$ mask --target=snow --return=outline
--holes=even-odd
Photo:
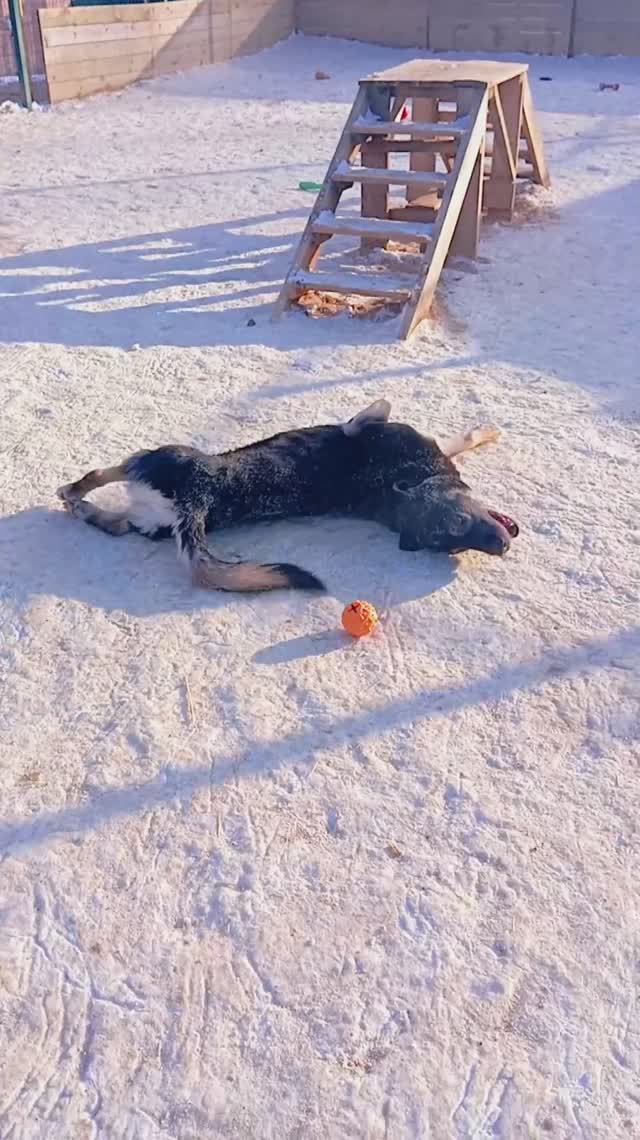
[[[396,320],[268,318],[313,198],[296,190],[300,179],[322,179],[361,74],[400,62],[415,53],[298,37],[260,56],[30,115],[7,115],[0,128],[3,215],[0,224],[0,451],[0,797],[0,1136],[13,1140],[219,1140],[453,1140],[470,1137],[609,1139],[640,1134],[640,1042],[638,896],[639,753],[638,286],[640,279],[640,60],[532,59],[533,87],[552,169],[553,190],[527,196],[518,225],[485,227],[475,273],[446,272],[432,319],[408,344],[396,340]],[[464,460],[465,476],[490,505],[517,518],[522,533],[505,560],[400,553],[394,536],[366,523],[303,521],[222,534],[216,545],[223,553],[297,562],[328,581],[327,597],[207,595],[192,591],[170,545],[110,538],[64,515],[54,489],[93,466],[172,439],[220,450],[296,425],[343,420],[382,395],[391,399],[394,416],[443,437],[484,421],[501,426],[502,440]],[[387,613],[379,634],[348,644],[338,628],[341,607],[360,596]],[[603,80],[621,82],[618,93],[597,91]],[[317,86],[312,74],[322,66],[332,78]]]

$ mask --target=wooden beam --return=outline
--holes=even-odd
[[[430,225],[437,218],[438,209],[433,207],[417,205],[412,204],[400,207],[394,207],[389,209],[389,218],[394,221],[411,222],[416,222]]]
[[[385,218],[378,219],[367,217],[363,218],[351,217],[336,218],[335,215],[321,214],[313,225],[314,233],[329,236],[372,236],[401,243],[414,242],[422,244],[430,241],[433,233],[433,224],[396,221]]]
[[[388,210],[389,188],[388,184],[370,184],[363,182],[361,186],[361,214],[363,218],[371,218],[386,219]],[[361,161],[363,166],[376,169],[388,167],[388,152],[384,150],[379,140],[375,139],[370,142],[363,143],[361,150]],[[363,237],[361,241],[361,251],[366,252],[374,248],[384,248],[387,241],[376,235]]]
[[[447,181],[447,175],[439,172],[417,172],[395,168],[371,168],[360,166],[352,166],[345,163],[338,166],[334,171],[332,177],[334,182],[352,185],[356,183],[365,183],[381,185],[430,186],[434,188],[443,188]]]
[[[486,140],[486,130],[480,139],[477,157],[453,234],[447,256],[451,255],[472,259],[477,258],[480,225],[482,213],[483,195],[484,151]],[[477,100],[465,93],[462,97],[458,109],[472,116]]]
[[[417,121],[429,122],[437,120],[438,114],[438,100],[431,98],[413,98],[413,114]],[[407,187],[407,202],[429,206],[435,205],[438,196],[425,183]],[[426,172],[432,174],[436,171],[436,156],[434,152],[411,153],[410,162],[410,169],[415,172]]]
[[[391,153],[430,154],[455,157],[457,150],[457,141],[451,140],[415,140],[395,138],[397,139],[378,139],[378,145],[383,153]]]
[[[352,273],[335,271],[316,273],[301,269],[296,271],[294,279],[298,292],[312,289],[321,292],[329,292],[347,295],[361,295],[384,299],[401,303],[407,300],[411,293],[411,286],[409,282],[386,273],[372,274]]]
[[[491,173],[485,189],[484,203],[489,212],[497,212],[511,219],[515,198],[516,166],[517,160],[517,143],[513,151],[507,128],[499,88],[494,88],[489,105],[489,115],[493,130],[493,139]]]
[[[313,225],[320,213],[326,210],[334,213],[345,187],[334,181],[333,176],[340,163],[349,162],[359,149],[359,143],[355,142],[352,136],[353,123],[367,111],[367,87],[359,86],[352,108],[330,163],[323,183],[310,214],[294,255],[291,266],[274,306],[272,320],[278,319],[300,292],[300,287],[296,284],[295,275],[297,270],[306,270],[316,260],[320,245],[319,236],[314,234]]]
[[[533,178],[535,182],[545,187],[549,187],[550,179],[545,157],[542,136],[537,123],[528,77],[525,74],[523,82],[523,98],[522,131],[527,144],[529,158],[534,171]]]
[[[473,124],[467,136],[461,143],[455,162],[453,171],[445,191],[435,224],[430,256],[425,262],[404,313],[400,334],[403,339],[407,338],[428,312],[453,236],[469,185],[473,178],[478,158],[481,153],[486,132],[488,104],[488,92],[486,88],[479,96],[472,117]]]
[[[355,123],[351,129],[354,134],[372,136],[401,135],[412,138],[422,138],[429,139],[436,138],[451,139],[461,137],[465,132],[465,127],[449,126],[446,122],[426,121],[420,120],[383,121]],[[420,101],[415,100],[413,105],[415,114],[415,103],[428,102],[430,106],[436,100]],[[455,116],[451,123],[455,122]]]

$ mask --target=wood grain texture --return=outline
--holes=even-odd
[[[39,14],[46,71],[51,102],[77,98],[103,91],[117,90],[135,81],[230,59],[234,56],[262,50],[290,34],[294,20],[294,0],[173,0],[172,4],[123,5],[51,10],[41,9]]]

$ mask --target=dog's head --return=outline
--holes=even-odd
[[[503,555],[508,551],[512,538],[518,534],[518,527],[509,517],[492,512],[473,498],[463,483],[452,483],[450,478],[436,476],[413,483],[410,475],[405,479],[400,479],[392,486],[400,535],[400,549],[410,551],[425,549],[453,554],[468,550],[475,550],[492,555]]]

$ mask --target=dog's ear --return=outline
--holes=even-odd
[[[384,399],[379,399],[358,413],[342,426],[344,434],[350,437],[355,436],[367,425],[375,423],[384,423],[388,422],[390,415],[391,407],[388,401]]]
[[[399,477],[393,485],[393,491],[399,495],[408,499],[413,499],[427,481],[424,479],[423,474],[417,466],[413,464],[408,464]]]

